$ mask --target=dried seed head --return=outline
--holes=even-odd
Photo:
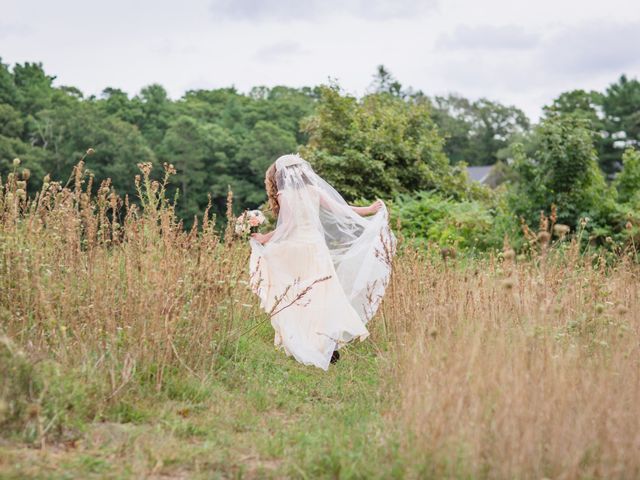
[[[511,248],[509,249],[508,249],[503,252],[503,256],[505,260],[512,261],[516,256],[515,250]]]
[[[14,158],[12,163],[14,167],[18,167],[20,165],[21,161],[19,158]]]
[[[46,175],[45,176],[43,180],[44,183],[49,183],[50,181],[50,175],[48,174]]]
[[[437,337],[438,333],[437,329],[434,327],[433,327],[429,329],[429,334],[434,340]]]
[[[173,164],[170,164],[164,161],[163,166],[165,170],[168,174],[176,174],[176,170]]]
[[[22,172],[22,177],[25,181],[29,179],[30,177],[30,170],[25,168]]]
[[[88,148],[86,152],[86,155],[89,156],[93,155],[95,152],[96,151],[92,148]]]
[[[17,188],[20,189],[26,189],[26,182],[24,181],[17,181],[16,184]]]
[[[568,225],[560,224],[555,224],[553,228],[554,234],[559,237],[562,237],[566,235],[570,232],[570,228]]]
[[[450,247],[445,247],[441,249],[440,254],[441,252],[441,257],[445,260],[448,258],[456,258],[456,251],[454,248]]]
[[[618,315],[623,316],[627,314],[629,310],[627,307],[621,304],[617,306],[616,311]]]
[[[37,404],[33,403],[28,405],[27,410],[27,414],[29,418],[33,419],[38,417],[40,413],[40,406]]]
[[[508,278],[502,281],[502,287],[507,290],[512,290],[514,287],[515,283],[512,278]]]
[[[143,162],[137,164],[138,168],[140,169],[144,176],[148,176],[150,173],[152,169],[152,163],[150,162]]]
[[[599,303],[595,305],[595,310],[597,314],[601,314],[605,311],[605,307],[604,304],[600,303]]]
[[[536,238],[539,243],[544,244],[548,243],[550,239],[550,234],[546,231],[539,231]]]
[[[608,236],[605,238],[605,242],[608,243],[613,243],[613,241],[612,237]]]

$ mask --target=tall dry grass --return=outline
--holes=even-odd
[[[503,259],[470,260],[463,258],[434,259],[422,250],[406,247],[397,254],[393,278],[378,317],[372,322],[373,338],[390,365],[391,409],[389,432],[397,432],[403,440],[401,450],[406,473],[417,477],[560,478],[640,478],[640,268],[625,256],[613,263],[564,240],[553,246],[545,235],[543,249],[529,259],[516,261],[514,252],[507,248]],[[0,355],[13,355],[13,344],[26,352],[29,361],[45,358],[88,376],[103,377],[100,384],[108,387],[91,400],[109,402],[124,394],[138,375],[161,390],[169,372],[204,378],[216,370],[218,360],[232,354],[237,339],[264,318],[248,286],[248,248],[245,242],[231,241],[232,235],[221,236],[206,213],[200,224],[186,232],[165,195],[166,183],[175,170],[167,164],[161,181],[153,181],[150,164],[141,164],[137,184],[140,199],[137,205],[117,196],[107,181],[92,196],[93,180],[79,164],[67,186],[46,179],[41,192],[29,200],[24,192],[28,175],[15,170],[0,186],[0,333],[12,340],[0,342]],[[49,420],[38,422],[38,436],[43,442],[50,422],[66,407],[60,405]],[[29,366],[21,363],[11,371],[28,372]],[[42,399],[28,399],[37,407]]]
[[[66,186],[46,178],[42,190],[32,199],[26,198],[23,174],[17,168],[0,187],[0,333],[7,335],[33,357],[51,358],[63,365],[85,367],[98,375],[108,375],[112,396],[123,390],[136,371],[147,369],[152,381],[161,389],[165,370],[175,368],[200,376],[210,372],[219,357],[250,320],[260,316],[246,280],[248,247],[240,242],[224,242],[207,212],[200,224],[187,232],[175,215],[173,205],[165,198],[165,187],[174,171],[172,165],[166,165],[162,180],[152,180],[150,164],[140,164],[141,174],[135,179],[140,199],[137,204],[117,196],[107,180],[92,195],[93,177],[87,174],[81,161]]]
[[[581,254],[576,243],[517,264],[511,250],[505,256],[506,260],[491,259],[465,267],[431,261],[415,251],[396,264],[392,288],[383,308],[396,337],[394,390],[399,403],[389,420],[406,433],[402,451],[412,472],[418,477],[515,478],[640,478],[640,272],[639,266],[623,259],[614,266],[606,267],[601,257]]]

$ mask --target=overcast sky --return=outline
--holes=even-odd
[[[190,89],[234,86],[244,92],[256,85],[313,86],[335,78],[349,93],[364,94],[378,65],[383,63],[402,84],[432,95],[456,92],[474,99],[484,97],[519,106],[532,118],[538,118],[541,108],[561,92],[572,88],[603,89],[622,73],[640,78],[640,2],[636,0],[392,0],[136,0],[93,1],[89,0],[0,0],[0,53],[3,63],[42,61],[48,74],[57,76],[56,84],[77,86],[86,94],[98,94],[106,87],[118,87],[133,95],[149,83],[161,83],[175,99]]]

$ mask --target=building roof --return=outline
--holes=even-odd
[[[471,180],[483,183],[485,182],[494,166],[492,164],[487,166],[467,166],[467,172]]]

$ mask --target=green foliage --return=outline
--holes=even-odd
[[[565,114],[571,114],[588,120],[591,124],[591,128],[600,133],[595,138],[595,144],[598,154],[599,165],[607,175],[611,176],[620,169],[622,155],[626,147],[637,144],[640,140],[640,82],[636,79],[629,79],[623,74],[617,81],[609,86],[604,93],[591,91],[575,90],[563,93],[549,106],[545,107],[546,115]]]
[[[433,100],[433,117],[438,126],[440,131],[446,138],[444,149],[452,163],[466,162],[471,165],[488,165],[493,164],[498,160],[500,151],[507,146],[514,136],[527,132],[530,126],[528,118],[521,110],[513,106],[507,106],[483,98],[473,102],[461,96],[452,94],[446,97],[436,96]]]
[[[640,151],[633,149],[627,149],[622,157],[623,167],[619,174],[618,174],[614,183],[618,193],[618,198],[621,203],[628,203],[640,208]]]
[[[174,164],[178,172],[171,194],[179,192],[178,212],[189,225],[194,215],[201,215],[212,197],[214,213],[221,217],[225,209],[225,200],[229,185],[234,191],[236,203],[240,208],[256,207],[266,199],[263,182],[265,169],[278,155],[295,151],[298,145],[306,142],[307,135],[299,129],[299,122],[313,111],[316,92],[311,88],[255,87],[247,96],[230,89],[190,91],[177,101],[171,100],[162,86],[155,84],[143,88],[139,94],[131,98],[120,89],[106,88],[100,98],[84,98],[80,91],[72,87],[53,87],[54,77],[47,75],[39,63],[16,64],[12,69],[0,62],[0,175],[11,173],[13,158],[20,157],[23,166],[31,171],[30,194],[37,192],[46,173],[64,181],[71,174],[73,166],[91,147],[96,153],[85,158],[87,169],[95,175],[94,188],[98,187],[103,179],[110,178],[117,192],[129,194],[135,200],[134,178],[138,163],[164,161]]]
[[[592,241],[603,242],[607,237],[619,234],[624,224],[624,214],[615,201],[615,191],[606,184],[604,177],[597,163],[597,157],[593,142],[594,132],[590,130],[588,120],[576,115],[554,114],[543,121],[536,130],[536,148],[531,157],[525,154],[522,147],[515,147],[514,170],[518,176],[517,181],[512,184],[510,194],[510,205],[515,213],[525,218],[529,225],[535,224],[540,211],[548,211],[553,203],[557,206],[557,222],[570,226],[574,232],[581,218],[589,218],[586,230]]]
[[[501,248],[504,234],[513,234],[516,225],[515,221],[505,224],[504,219],[500,215],[496,215],[497,209],[493,209],[478,201],[456,201],[433,192],[422,191],[411,195],[401,195],[393,202],[392,215],[399,218],[401,222],[403,234],[409,237],[413,237],[422,242],[433,242],[442,247],[448,246],[464,249],[474,249]]]
[[[309,143],[301,148],[301,152],[329,182],[349,200],[360,198],[390,197],[396,194],[431,189],[460,198],[475,194],[482,195],[482,189],[470,186],[460,171],[451,168],[443,151],[443,141],[431,116],[430,104],[423,98],[406,100],[385,92],[367,95],[361,100],[341,93],[336,85],[321,88],[316,114],[304,123],[303,128],[309,135]]]

